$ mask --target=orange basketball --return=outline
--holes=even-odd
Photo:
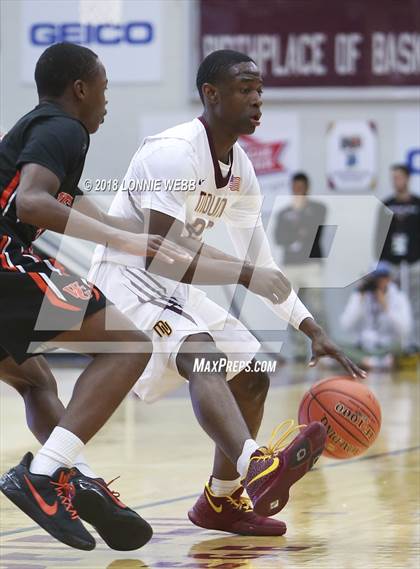
[[[324,424],[327,430],[327,442],[323,454],[329,457],[340,459],[356,457],[366,451],[374,442],[380,430],[381,422],[381,411],[379,403],[374,395],[366,385],[346,377],[332,377],[320,381],[313,385],[310,390],[306,392],[300,404],[298,413],[299,423],[307,424],[313,421],[319,421]]]

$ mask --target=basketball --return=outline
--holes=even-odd
[[[298,413],[299,423],[307,424],[313,421],[320,421],[327,428],[327,442],[323,454],[328,457],[339,459],[352,458],[363,454],[374,442],[380,430],[381,422],[381,409],[379,403],[373,393],[366,385],[343,376],[326,378],[314,384],[305,394],[300,404]]]

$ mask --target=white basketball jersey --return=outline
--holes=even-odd
[[[221,164],[216,157],[211,138],[201,119],[195,119],[190,122],[182,124],[153,136],[147,137],[133,158],[119,190],[110,208],[110,214],[134,219],[143,208],[156,210],[175,218],[185,224],[185,234],[196,239],[202,239],[204,232],[212,229],[220,221],[240,227],[254,228],[259,221],[261,198],[259,185],[252,164],[238,143],[234,144],[230,157],[230,165]],[[108,261],[118,262],[121,252],[109,250],[106,256]]]
[[[217,159],[209,130],[203,119],[199,118],[146,138],[133,158],[120,188],[110,208],[110,214],[130,219],[142,218],[141,209],[156,210],[181,221],[184,225],[186,235],[198,239],[222,221],[231,226],[251,230],[262,225],[260,214],[262,200],[259,185],[252,164],[239,144],[235,143],[230,153],[229,165],[221,164]],[[102,262],[114,263],[136,268],[133,277],[138,280],[124,284],[137,287],[140,303],[163,295],[171,300],[172,296],[182,302],[188,300],[199,305],[200,297],[205,294],[196,287],[176,282],[146,271],[144,258],[126,254],[115,249],[98,246],[95,252],[90,278],[95,283],[95,266]],[[302,319],[311,315],[292,293],[285,304],[272,307],[280,317],[290,320],[297,329]],[[265,256],[263,266],[277,268],[272,258],[263,228],[260,227],[261,250]],[[247,240],[254,231],[245,231]]]

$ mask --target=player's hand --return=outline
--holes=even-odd
[[[175,261],[188,262],[192,262],[192,256],[182,248],[170,241],[158,235],[138,234],[132,234],[127,232],[124,236],[124,240],[121,249],[128,253],[144,257],[150,257],[172,265]]]
[[[312,367],[316,365],[321,357],[328,356],[339,362],[342,366],[354,379],[359,378],[365,378],[368,374],[356,365],[352,360],[345,355],[336,344],[332,342],[324,332],[312,337],[312,357],[308,366]]]
[[[266,298],[274,304],[279,304],[284,302],[289,296],[292,290],[290,282],[281,271],[275,269],[256,267],[252,265],[247,265],[241,275],[241,283],[250,290],[255,293]]]

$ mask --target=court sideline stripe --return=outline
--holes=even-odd
[[[333,463],[320,467],[313,468],[313,471],[321,470],[329,468],[334,468],[349,464],[381,458],[389,456],[393,456],[408,453],[416,450],[420,450],[420,445],[417,446],[380,453],[358,458],[346,460],[342,462]],[[188,499],[196,498],[201,494],[190,494],[174,498],[147,503],[142,505],[133,507],[132,510],[142,510],[153,507],[170,504]],[[23,528],[4,532],[0,532],[0,538],[37,529],[40,526],[30,526],[32,527]]]

